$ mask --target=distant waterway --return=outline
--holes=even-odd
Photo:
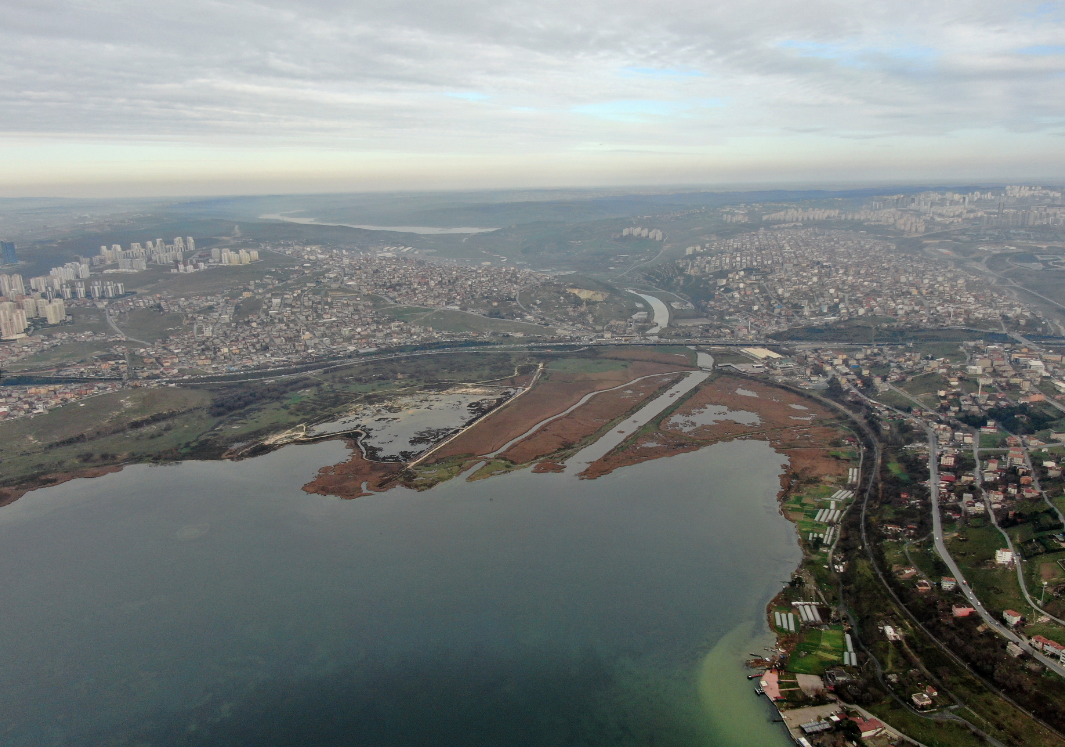
[[[409,233],[429,235],[444,234],[474,234],[495,231],[499,228],[471,227],[441,227],[419,226],[385,226],[324,222],[311,218],[301,218],[283,214],[265,214],[258,217],[262,219],[276,220],[307,225],[333,226],[357,228],[367,230]]]
[[[82,745],[397,745],[617,745],[781,747],[789,743],[764,699],[756,697],[740,662],[774,641],[764,622],[764,607],[800,561],[793,528],[779,513],[775,498],[784,459],[763,441],[737,441],[621,469],[595,481],[524,471],[469,483],[455,479],[422,493],[399,489],[348,502],[300,491],[319,467],[345,460],[348,450],[335,441],[289,447],[251,460],[129,467],[118,473],[35,491],[0,511],[4,613],[0,633],[0,743],[14,747]]]
[[[669,324],[669,312],[667,307],[663,301],[656,297],[644,294],[631,289],[626,289],[631,293],[638,296],[650,305],[653,312],[653,321],[655,326],[647,331],[647,335],[656,335]]]

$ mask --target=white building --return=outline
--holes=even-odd
[[[44,314],[48,324],[58,324],[64,321],[66,317],[65,305],[63,299],[55,299],[44,306]]]

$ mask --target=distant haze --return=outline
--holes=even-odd
[[[835,183],[916,180],[1060,180],[1065,154],[1065,6],[1062,2],[847,2],[775,0],[731,3],[678,0],[659,2],[342,2],[338,0],[192,0],[0,3],[0,195],[96,196],[654,184]]]

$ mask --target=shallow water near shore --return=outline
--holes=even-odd
[[[244,462],[189,462],[163,467],[136,466],[102,477],[35,491],[0,511],[0,562],[4,563],[4,624],[0,626],[0,742],[6,745],[296,745],[781,745],[790,743],[746,678],[741,660],[771,644],[763,609],[800,560],[792,525],[779,515],[775,499],[784,458],[761,441],[735,441],[622,469],[595,481],[522,471],[472,483],[454,480],[423,493],[399,490],[346,502],[300,491],[319,467],[345,460],[348,451],[337,442],[291,447]]]

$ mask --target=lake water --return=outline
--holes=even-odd
[[[291,447],[245,462],[189,462],[163,467],[136,466],[93,480],[79,480],[31,493],[0,511],[3,617],[0,627],[0,743],[7,745],[403,745],[690,745],[782,747],[790,743],[744,675],[741,659],[771,643],[763,608],[799,562],[794,530],[778,513],[775,496],[784,459],[762,441],[737,441],[616,471],[595,481],[524,471],[471,483],[454,480],[425,493],[400,490],[347,502],[300,491],[319,467],[344,460],[348,452],[337,441]]]

